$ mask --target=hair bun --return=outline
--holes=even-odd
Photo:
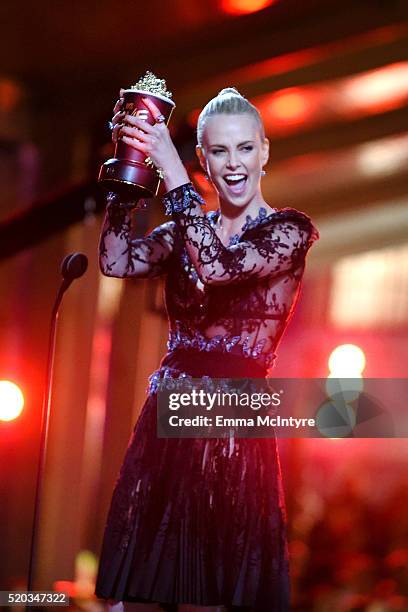
[[[229,95],[233,95],[243,97],[238,90],[234,87],[229,87],[221,90],[217,95],[218,96]]]

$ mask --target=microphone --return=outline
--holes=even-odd
[[[38,532],[40,512],[40,501],[42,492],[48,434],[50,412],[51,408],[51,390],[53,370],[58,309],[64,293],[75,279],[80,277],[86,272],[88,265],[88,257],[82,253],[71,253],[64,258],[60,269],[63,279],[56,298],[52,311],[48,350],[47,370],[43,401],[39,458],[34,506],[28,574],[27,581],[28,591],[32,591],[37,558],[37,550]],[[27,612],[29,605],[27,604],[26,608]]]
[[[61,265],[61,273],[65,280],[73,280],[80,277],[84,274],[87,269],[88,265],[88,259],[86,255],[82,253],[71,253],[65,257]]]
[[[86,255],[78,252],[69,254],[65,257],[61,265],[61,273],[64,279],[61,287],[63,292],[67,289],[74,280],[81,277],[86,272],[88,265],[88,259]]]

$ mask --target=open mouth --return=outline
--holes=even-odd
[[[230,190],[231,191],[236,194],[243,192],[247,181],[247,176],[243,174],[230,174],[223,177]]]

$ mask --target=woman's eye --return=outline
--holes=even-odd
[[[219,153],[222,153],[222,150],[213,150],[212,153],[216,155]]]
[[[252,145],[248,145],[242,148],[246,151],[250,151],[253,150],[253,146]]]

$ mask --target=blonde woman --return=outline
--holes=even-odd
[[[165,298],[169,321],[168,353],[163,357],[159,369],[150,376],[148,394],[134,429],[114,491],[101,552],[96,594],[109,602],[112,610],[193,612],[231,610],[273,612],[288,611],[290,595],[285,506],[276,440],[272,438],[229,438],[159,439],[156,434],[157,383],[164,377],[266,377],[273,365],[277,347],[297,299],[304,270],[307,251],[319,235],[308,216],[292,208],[271,208],[262,196],[261,179],[270,152],[260,112],[234,88],[223,89],[200,113],[197,129],[197,154],[201,165],[218,196],[219,210],[205,213],[202,199],[192,184],[157,107],[148,98],[143,101],[157,122],[153,126],[132,116],[123,115],[120,98],[115,107],[113,139],[122,138],[129,145],[144,152],[163,171],[166,193],[163,200],[168,220],[144,238],[130,239],[131,211],[122,207],[113,193],[109,198],[100,240],[100,267],[104,274],[121,278],[166,275]]]

